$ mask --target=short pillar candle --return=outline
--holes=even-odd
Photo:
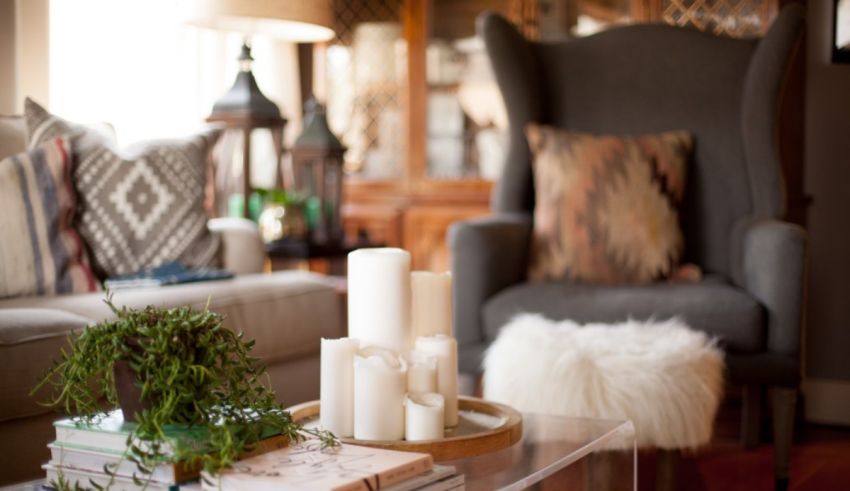
[[[390,350],[373,347],[361,350],[354,358],[354,438],[361,440],[400,440],[404,438],[405,427],[404,422],[404,400],[407,389],[407,368],[405,360]]]
[[[425,393],[437,391],[437,357],[421,353],[415,351],[411,353],[408,368],[408,391]]]
[[[417,441],[441,439],[444,435],[444,399],[442,395],[437,393],[416,393],[410,392],[405,399],[405,439],[409,441]]]
[[[332,432],[337,436],[345,438],[353,436],[354,426],[354,357],[358,350],[359,343],[356,339],[346,338],[321,340],[320,369],[320,421],[323,428]]]
[[[417,338],[415,342],[415,351],[428,355],[436,356],[437,360],[437,376],[438,392],[445,398],[445,426],[450,427],[456,426],[458,422],[458,375],[457,342],[452,336],[438,335]]]

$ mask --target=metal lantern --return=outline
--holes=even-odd
[[[250,47],[247,43],[242,46],[239,58],[240,70],[231,89],[216,103],[207,121],[225,124],[227,131],[241,132],[243,136],[242,157],[243,170],[242,179],[243,216],[250,217],[249,201],[253,190],[251,183],[251,135],[254,130],[262,128],[270,130],[272,135],[275,175],[275,181],[278,186],[282,183],[280,168],[280,162],[283,151],[283,132],[286,122],[276,104],[270,100],[260,91],[251,69],[253,59],[251,55]]]
[[[311,97],[305,104],[305,125],[302,134],[296,139],[291,152],[295,191],[305,199],[307,220],[313,242],[319,244],[331,244],[341,242],[343,234],[340,211],[342,196],[343,166],[343,155],[346,149],[335,135],[330,131],[326,117],[325,107]]]

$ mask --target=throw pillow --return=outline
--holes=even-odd
[[[0,298],[30,295],[48,295],[97,291],[98,285],[88,263],[81,238],[71,226],[76,198],[71,181],[70,170],[69,140],[62,136],[46,142],[28,151],[0,160],[0,223],[0,294]]]
[[[206,224],[208,216],[204,205],[208,155],[220,132],[210,131],[182,140],[166,140],[137,144],[132,154],[119,154],[112,147],[86,135],[91,132],[80,132],[78,127],[52,115],[32,101],[28,99],[25,112],[30,140],[54,132],[72,132],[76,138],[87,138],[86,143],[77,147],[74,157],[73,181],[80,199],[76,224],[90,251],[95,272],[103,279],[132,273],[176,261],[193,268],[218,266],[219,237],[208,230]]]
[[[534,157],[533,166],[536,200],[529,277],[535,280],[568,278],[572,280],[601,283],[644,283],[672,276],[685,248],[677,211],[684,195],[687,165],[692,147],[692,137],[684,131],[631,137],[599,136],[531,124],[527,129],[528,141]]]
[[[114,147],[116,143],[115,133],[111,125],[104,123],[85,125],[70,122],[50,113],[31,98],[27,97],[24,103],[24,111],[26,127],[26,140],[28,150],[42,143],[63,135],[74,134],[73,147],[74,152],[78,152],[90,146],[97,145],[108,145]]]

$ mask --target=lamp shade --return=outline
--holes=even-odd
[[[184,0],[183,5],[184,18],[189,23],[204,27],[250,34],[263,34],[295,42],[316,42],[330,40],[334,35],[332,28],[333,17],[331,0]]]

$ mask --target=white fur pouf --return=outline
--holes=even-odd
[[[638,446],[666,449],[695,448],[709,441],[723,386],[723,354],[706,334],[691,330],[680,320],[578,325],[571,321],[554,322],[538,315],[521,314],[506,325],[484,356],[484,395],[486,399],[508,404],[521,411],[603,419],[629,419],[634,424]]]

